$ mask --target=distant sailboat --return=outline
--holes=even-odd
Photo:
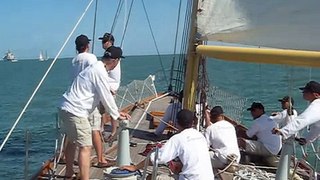
[[[44,61],[49,59],[47,55],[47,51],[46,50],[44,54],[43,51],[40,51],[39,57],[39,61]]]

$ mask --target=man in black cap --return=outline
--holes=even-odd
[[[280,112],[275,112],[271,114],[270,118],[277,122],[278,126],[279,127],[283,127],[291,121],[296,117],[297,117],[297,111],[293,108],[294,102],[293,98],[289,96],[285,96],[281,99],[278,99],[278,100],[281,104],[281,106],[283,110]]]
[[[118,62],[116,67],[112,70],[108,71],[109,79],[110,77],[111,90],[114,95],[116,94],[116,92],[120,86],[121,80],[121,64],[122,63]],[[108,51],[108,48],[112,48],[114,45],[115,40],[114,36],[110,33],[106,32],[102,37],[98,37],[100,38],[98,39],[102,41],[102,48],[107,51]],[[109,118],[110,117],[108,114],[104,114],[103,117],[103,123],[108,123],[109,121],[111,122],[112,130],[110,135],[105,139],[108,143],[108,141],[113,141],[115,134],[116,136],[117,125],[118,127],[117,122]]]
[[[72,79],[73,79],[84,69],[88,66],[97,62],[97,57],[93,54],[89,52],[90,50],[90,42],[91,40],[85,35],[82,34],[78,36],[77,37],[75,41],[76,49],[78,53],[77,56],[74,57],[72,61],[72,67],[73,75]]]
[[[73,57],[72,63],[73,79],[77,78],[76,77],[82,70],[98,61],[95,55],[89,52],[90,48],[90,42],[91,40],[85,35],[81,34],[76,38],[75,43],[78,54],[74,59]],[[99,108],[95,108],[93,112],[89,115],[88,119],[90,123],[92,130],[92,139],[93,145],[96,151],[98,162],[97,166],[103,168],[111,165],[113,164],[109,162],[104,158],[103,153],[103,147],[101,131],[102,127],[101,126],[102,117],[98,109]],[[121,49],[116,47],[114,51],[121,51]]]
[[[305,111],[298,116],[291,122],[289,123],[284,127],[280,129],[274,128],[273,132],[281,135],[286,139],[293,135],[302,129],[310,125],[310,130],[305,138],[296,138],[301,145],[312,142],[319,138],[320,134],[320,83],[319,83],[315,81],[311,81],[304,85],[306,86],[298,89],[302,90],[303,96],[304,99],[310,102],[309,106],[305,110]]]
[[[112,95],[110,90],[110,86],[108,80],[108,71],[112,70],[117,64],[122,56],[122,48],[114,47],[105,52],[102,61],[98,61],[82,70],[79,74],[73,81],[71,86],[63,95],[60,107],[59,116],[62,122],[61,126],[62,132],[66,133],[67,137],[67,144],[65,152],[66,162],[66,171],[65,176],[68,178],[73,176],[73,164],[76,146],[79,146],[79,153],[78,160],[80,171],[80,175],[82,179],[89,179],[90,160],[92,141],[92,129],[88,119],[89,116],[98,105],[101,102],[113,119],[121,119],[121,120],[130,118],[130,116],[126,113],[119,112],[118,108]]]
[[[211,111],[207,110],[205,118],[205,125],[206,129],[204,134],[209,145],[213,151],[210,151],[211,165],[212,163],[213,168],[225,168],[228,163],[228,158],[235,154],[235,160],[238,164],[240,160],[240,153],[237,141],[237,138],[235,128],[232,124],[224,119],[223,110],[221,106],[216,106],[211,109]]]
[[[115,41],[114,36],[110,33],[106,33],[102,36],[104,37],[99,37],[99,40],[102,40],[102,48],[106,50],[111,46],[113,46]]]
[[[277,135],[271,133],[272,129],[276,127],[277,127],[276,123],[265,114],[264,106],[260,103],[256,102],[253,102],[250,108],[246,110],[250,111],[254,121],[253,125],[246,131],[247,139],[240,138],[238,142],[239,142],[239,146],[244,149],[247,153],[264,156],[270,156],[277,155],[279,152],[282,146],[281,137]]]

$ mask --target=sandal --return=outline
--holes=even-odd
[[[107,161],[109,162],[105,163],[98,162],[96,167],[101,168],[107,168],[113,166],[117,165],[116,164],[116,162],[115,161],[111,162],[113,161]]]

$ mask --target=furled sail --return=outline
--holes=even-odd
[[[249,45],[288,49],[313,50],[320,50],[320,9],[320,0],[310,0],[306,1],[296,0],[254,0],[200,0],[199,5],[197,24],[198,30],[203,40],[215,41],[219,41]]]

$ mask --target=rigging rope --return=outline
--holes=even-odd
[[[13,131],[20,120],[25,111],[29,105],[40,87],[50,71],[53,66],[60,55],[76,29],[82,20],[94,0],[91,0],[82,14],[75,25],[70,33],[62,46],[47,70],[44,75],[35,89],[24,107],[18,117],[7,135],[4,140],[0,147],[0,152],[1,152],[8,139]]]
[[[125,26],[122,37],[120,45],[122,47],[124,39],[127,29],[130,17],[131,14],[134,1],[135,0],[132,0],[130,6],[128,16],[126,19]],[[122,4],[123,6],[123,3]]]
[[[156,41],[155,38],[151,25],[148,14],[146,10],[145,3],[144,5],[144,0],[141,0],[145,14],[147,19],[148,25],[149,28],[153,39],[154,43],[159,59],[161,67],[163,71],[164,77],[167,84],[167,88],[169,86],[167,77],[166,76],[165,72],[165,68],[164,68],[162,60],[160,54],[158,46]]]
[[[95,42],[94,44],[95,40],[96,30],[97,14],[98,0],[96,0],[95,6],[94,21],[93,20],[94,24],[93,29],[92,41],[91,45],[92,43],[91,48],[92,46],[91,50],[93,54],[94,52],[94,46]]]
[[[179,29],[180,19],[181,10],[182,0],[180,0],[178,12],[177,22],[176,29],[176,33],[174,47],[173,57],[172,62],[170,74],[170,83],[168,89],[169,92],[170,90],[171,92],[172,88],[173,72],[175,63],[176,54],[177,42]]]
[[[121,9],[123,4],[123,0],[120,0],[118,4],[117,10],[115,14],[114,18],[110,32],[112,35],[113,32],[118,19],[120,12]]]

